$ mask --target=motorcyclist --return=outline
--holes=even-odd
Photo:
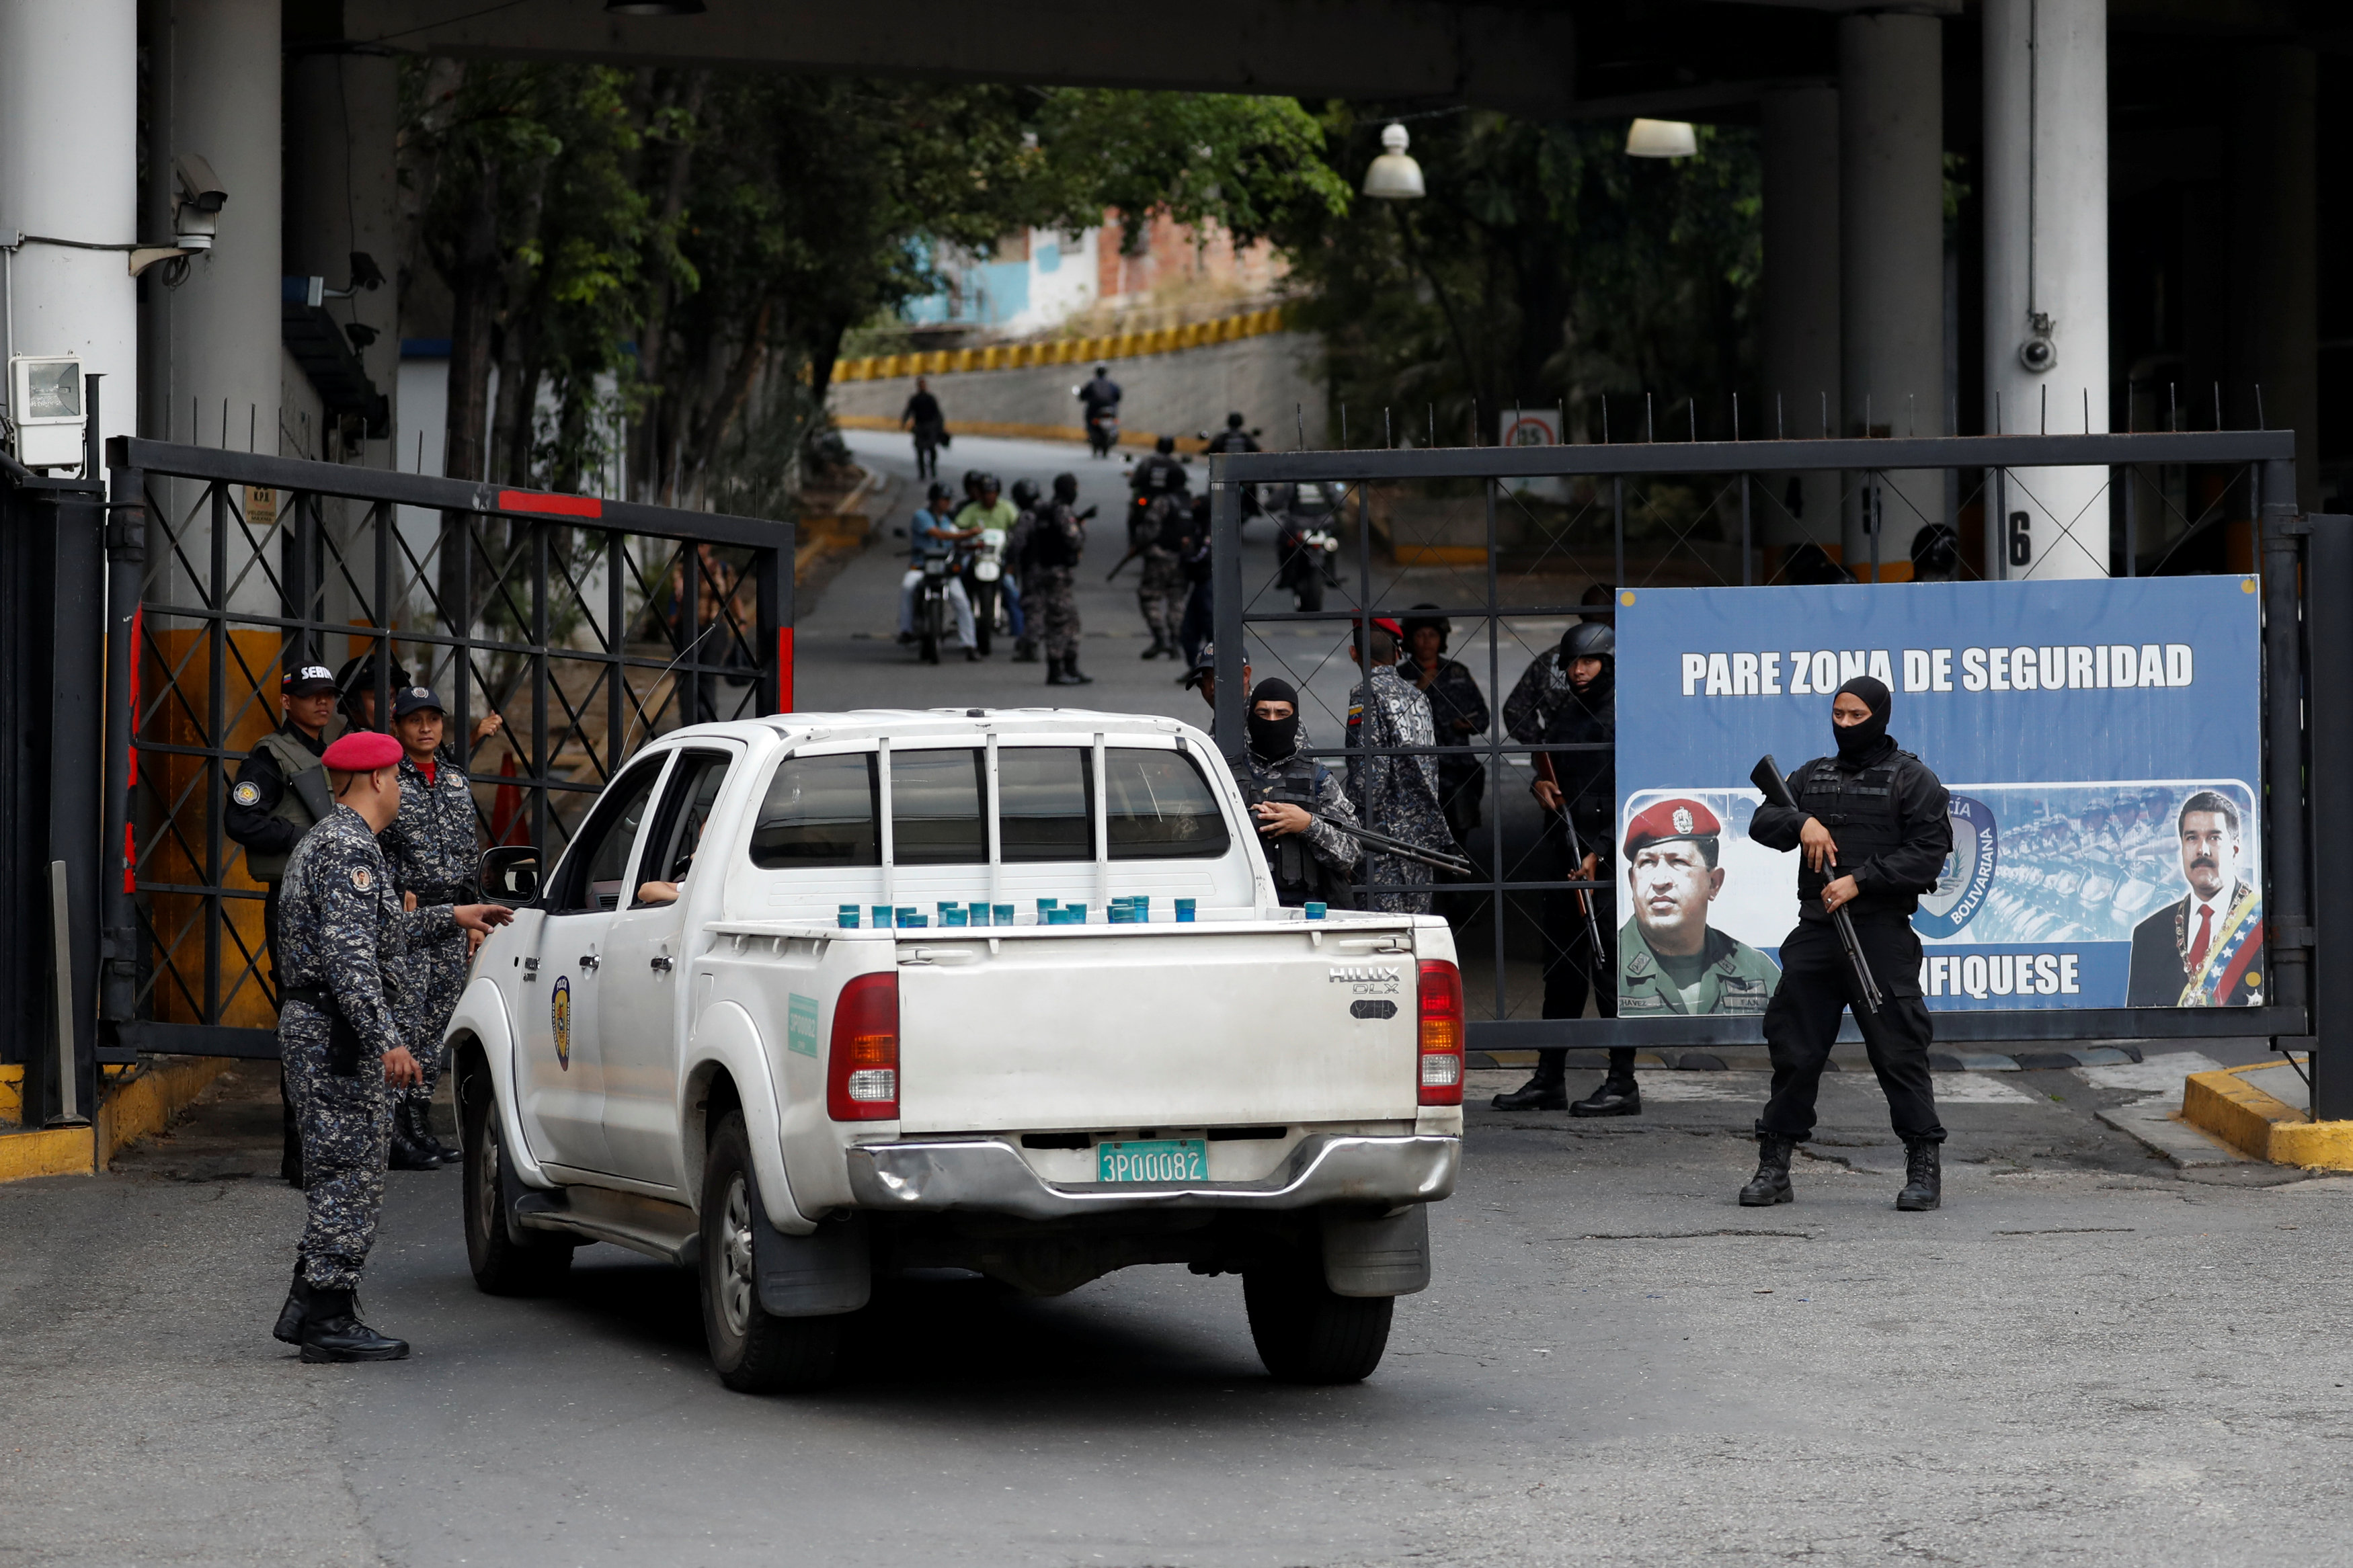
[[[1208,439],[1205,450],[1209,453],[1241,452],[1257,452],[1263,449],[1252,433],[1244,428],[1245,416],[1237,410],[1229,414],[1226,418],[1226,428]]]
[[[956,514],[956,537],[965,547],[958,552],[959,578],[966,581],[966,596],[973,599],[977,639],[967,638],[972,647],[985,653],[993,626],[996,583],[980,584],[970,570],[976,564],[975,549],[988,532],[996,534],[995,548],[1001,552],[1004,542],[1019,520],[1020,508],[1001,494],[1000,482],[993,473],[976,473],[974,481],[972,500]],[[1002,553],[997,558],[1001,569]]]
[[[945,485],[936,482],[928,487],[925,505],[914,513],[908,527],[911,542],[910,569],[903,574],[901,584],[898,641],[902,645],[915,642],[914,616],[917,597],[925,576],[925,562],[937,556],[953,558],[959,545],[974,535],[951,521],[950,504],[954,495]],[[961,579],[951,574],[944,589],[968,662],[977,660],[973,608]]]
[[[1099,363],[1092,379],[1078,389],[1077,395],[1082,404],[1086,423],[1091,428],[1099,416],[1116,419],[1124,391],[1109,375],[1107,366]]]

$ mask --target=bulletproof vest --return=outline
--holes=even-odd
[[[1801,810],[1823,824],[1838,845],[1839,865],[1823,874],[1800,864],[1799,891],[1801,900],[1818,900],[1826,883],[1868,859],[1894,851],[1904,842],[1896,791],[1899,763],[1909,754],[1894,750],[1882,762],[1852,773],[1840,769],[1833,758],[1819,758],[1809,763],[1792,784]],[[1889,899],[1908,909],[1916,902],[1916,889]],[[1882,900],[1868,894],[1862,905],[1877,905]]]
[[[1353,908],[1350,885],[1314,854],[1304,835],[1293,834],[1262,840],[1281,904],[1294,908],[1316,900],[1335,908]],[[1324,771],[1308,757],[1297,754],[1272,766],[1249,760],[1235,764],[1237,780],[1248,803],[1253,805],[1270,800],[1302,805],[1312,812],[1319,803],[1316,776]]]
[[[1077,563],[1077,552],[1067,519],[1067,508],[1059,502],[1041,514],[1028,539],[1026,565],[1039,568],[1071,567]]]
[[[255,749],[269,754],[278,764],[286,786],[270,816],[305,832],[332,809],[332,797],[322,761],[297,739],[281,729],[262,738]],[[248,851],[247,872],[258,881],[271,882],[281,880],[289,855]]]

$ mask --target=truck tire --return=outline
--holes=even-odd
[[[554,1237],[519,1244],[510,1235],[503,1208],[501,1135],[487,1074],[467,1086],[477,1090],[463,1099],[463,1223],[469,1265],[480,1290],[500,1297],[544,1294],[560,1285],[571,1265],[575,1243]]]
[[[1361,1382],[1377,1367],[1385,1352],[1394,1313],[1394,1298],[1348,1298],[1333,1293],[1325,1283],[1318,1250],[1311,1246],[1283,1260],[1244,1269],[1245,1305],[1255,1345],[1269,1373],[1279,1381],[1315,1385]]]
[[[804,1391],[820,1386],[832,1379],[839,1345],[840,1320],[833,1316],[779,1318],[762,1309],[754,1266],[750,1219],[754,1189],[747,1135],[740,1112],[729,1112],[711,1139],[704,1172],[702,1205],[701,1292],[709,1356],[722,1383],[733,1391],[754,1394]]]

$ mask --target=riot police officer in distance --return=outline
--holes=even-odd
[[[1597,618],[1570,626],[1557,647],[1536,658],[1504,703],[1505,731],[1525,745],[1614,743],[1614,629]],[[1614,752],[1608,751],[1535,752],[1533,792],[1545,813],[1553,879],[1611,881],[1608,858],[1615,837]],[[1600,1016],[1616,1017],[1615,900],[1611,891],[1559,889],[1544,893],[1539,905],[1546,954],[1543,1017],[1581,1017],[1589,992]],[[1496,1110],[1567,1110],[1578,1116],[1634,1115],[1641,1110],[1630,1047],[1610,1049],[1607,1075],[1593,1093],[1571,1105],[1566,1095],[1566,1048],[1540,1049],[1536,1072],[1525,1086],[1493,1100]]]
[[[1813,1131],[1817,1091],[1844,1009],[1853,1002],[1873,1068],[1889,1102],[1892,1124],[1907,1149],[1907,1181],[1896,1201],[1899,1210],[1931,1210],[1940,1206],[1940,1146],[1947,1134],[1938,1121],[1928,1064],[1931,1022],[1920,992],[1921,944],[1909,921],[1921,893],[1933,888],[1953,845],[1946,790],[1934,772],[1886,734],[1893,697],[1885,684],[1865,676],[1844,683],[1832,701],[1836,752],[1810,762],[1788,775],[1796,809],[1767,802],[1755,814],[1749,836],[1768,848],[1803,850],[1798,886],[1801,919],[1780,948],[1781,980],[1763,1019],[1773,1069],[1772,1094],[1756,1125],[1761,1157],[1756,1176],[1738,1194],[1742,1205],[1757,1206],[1791,1201],[1790,1153]],[[1830,918],[1844,908],[1883,1001],[1874,1015],[1857,999],[1858,981]]]
[[[1356,816],[1337,777],[1303,753],[1304,742],[1294,689],[1286,681],[1271,679],[1252,689],[1246,750],[1233,771],[1257,822],[1281,904],[1298,908],[1311,901],[1348,908],[1351,875],[1360,853],[1356,839],[1316,819],[1324,816],[1353,825]]]

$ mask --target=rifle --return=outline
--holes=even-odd
[[[1592,902],[1586,890],[1578,889],[1573,895],[1585,920],[1596,963],[1599,963],[1605,952]],[[1560,814],[1576,864],[1581,871],[1586,855],[1565,795]],[[1532,765],[1539,782],[1548,783],[1558,788],[1556,769],[1551,753],[1539,751],[1532,753]]]
[[[1875,1016],[1883,1006],[1883,997],[1861,946],[1849,910],[1842,907],[1829,912],[1858,986],[1858,1001],[1862,1011]],[[1751,781],[1768,803],[1795,811],[1799,809],[1792,791],[1771,754],[1765,755],[1752,771]]]
[[[1474,873],[1475,868],[1464,858],[1441,851],[1424,848],[1358,826],[1319,814],[1314,808],[1314,799],[1270,789],[1261,797],[1267,802],[1299,806],[1314,820],[1390,855],[1424,863],[1434,868],[1467,877]]]

